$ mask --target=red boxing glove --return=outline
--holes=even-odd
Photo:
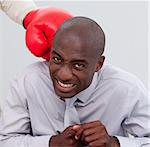
[[[50,7],[45,7],[47,8],[41,8],[32,11],[27,14],[24,19],[23,24],[26,29],[26,44],[29,49],[35,56],[45,58],[43,59],[49,60],[50,54],[50,52],[54,35],[54,34],[61,24],[66,20],[73,17],[72,16],[69,12],[68,12],[62,9]]]

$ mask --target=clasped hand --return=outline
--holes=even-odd
[[[86,123],[78,125],[70,126],[66,128],[63,132],[57,135],[51,137],[50,143],[50,147],[54,147],[52,146],[58,147],[62,146],[67,147],[82,147],[86,146],[93,147],[119,147],[119,145],[118,141],[115,137],[109,136],[105,127],[100,121],[94,121],[92,122]]]

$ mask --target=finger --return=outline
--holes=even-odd
[[[98,120],[97,121],[93,121],[88,123],[82,124],[82,127],[85,129],[87,129],[92,127],[104,125]]]
[[[84,138],[84,142],[87,142],[85,143],[90,144],[92,142],[98,142],[99,145],[109,144],[107,143],[110,141],[110,137],[108,136],[104,133],[105,134],[93,134]]]
[[[99,141],[100,140],[96,140],[94,141],[89,143],[88,145],[91,147],[106,147],[106,144]]]
[[[83,129],[81,125],[75,125],[74,124],[73,129],[76,133],[75,138],[77,139],[83,131]]]
[[[75,138],[75,131],[71,130],[67,133],[67,138]]]
[[[74,126],[70,126],[66,128],[63,132],[66,138],[74,138],[76,132],[74,131],[72,127]]]
[[[71,138],[68,138],[67,141],[69,145],[70,146],[76,143],[76,140]]]
[[[102,130],[103,129],[102,126],[96,126],[96,127],[85,129],[84,129],[83,133],[85,137],[91,135],[95,133],[100,133]]]
[[[75,131],[77,131],[82,127],[79,125],[75,125],[71,128]]]
[[[79,127],[81,128],[76,132],[75,137],[75,139],[79,140],[81,138],[83,131],[83,127]]]
[[[73,126],[68,126],[70,127],[66,127],[64,130],[64,132],[72,129]]]
[[[94,133],[96,134],[92,134],[88,136],[86,136],[84,137],[84,141],[88,143],[92,142],[96,140],[100,140],[101,138],[100,134],[98,134]]]

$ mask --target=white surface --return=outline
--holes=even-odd
[[[108,1],[104,2],[100,1],[87,1],[82,1],[48,1],[45,2],[37,1],[36,2],[38,6],[55,6],[63,8],[69,11],[76,16],[84,16],[91,17],[99,23],[103,29],[106,35],[106,46],[105,51],[106,61],[113,64],[118,66],[130,72],[135,74],[142,80],[147,88],[149,83],[150,86],[150,78],[148,82],[148,2],[144,1],[132,2],[128,1],[124,2],[114,1]],[[30,54],[27,50],[25,46],[24,40],[24,36],[25,32],[23,27],[18,25],[9,19],[4,13],[0,12],[0,99],[6,96],[8,88],[8,84],[14,75],[16,73],[22,70],[26,66],[36,61],[38,61],[41,59],[36,58]]]

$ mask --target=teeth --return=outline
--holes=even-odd
[[[58,84],[62,87],[67,88],[73,87],[73,84],[65,84],[59,81],[58,80]]]

